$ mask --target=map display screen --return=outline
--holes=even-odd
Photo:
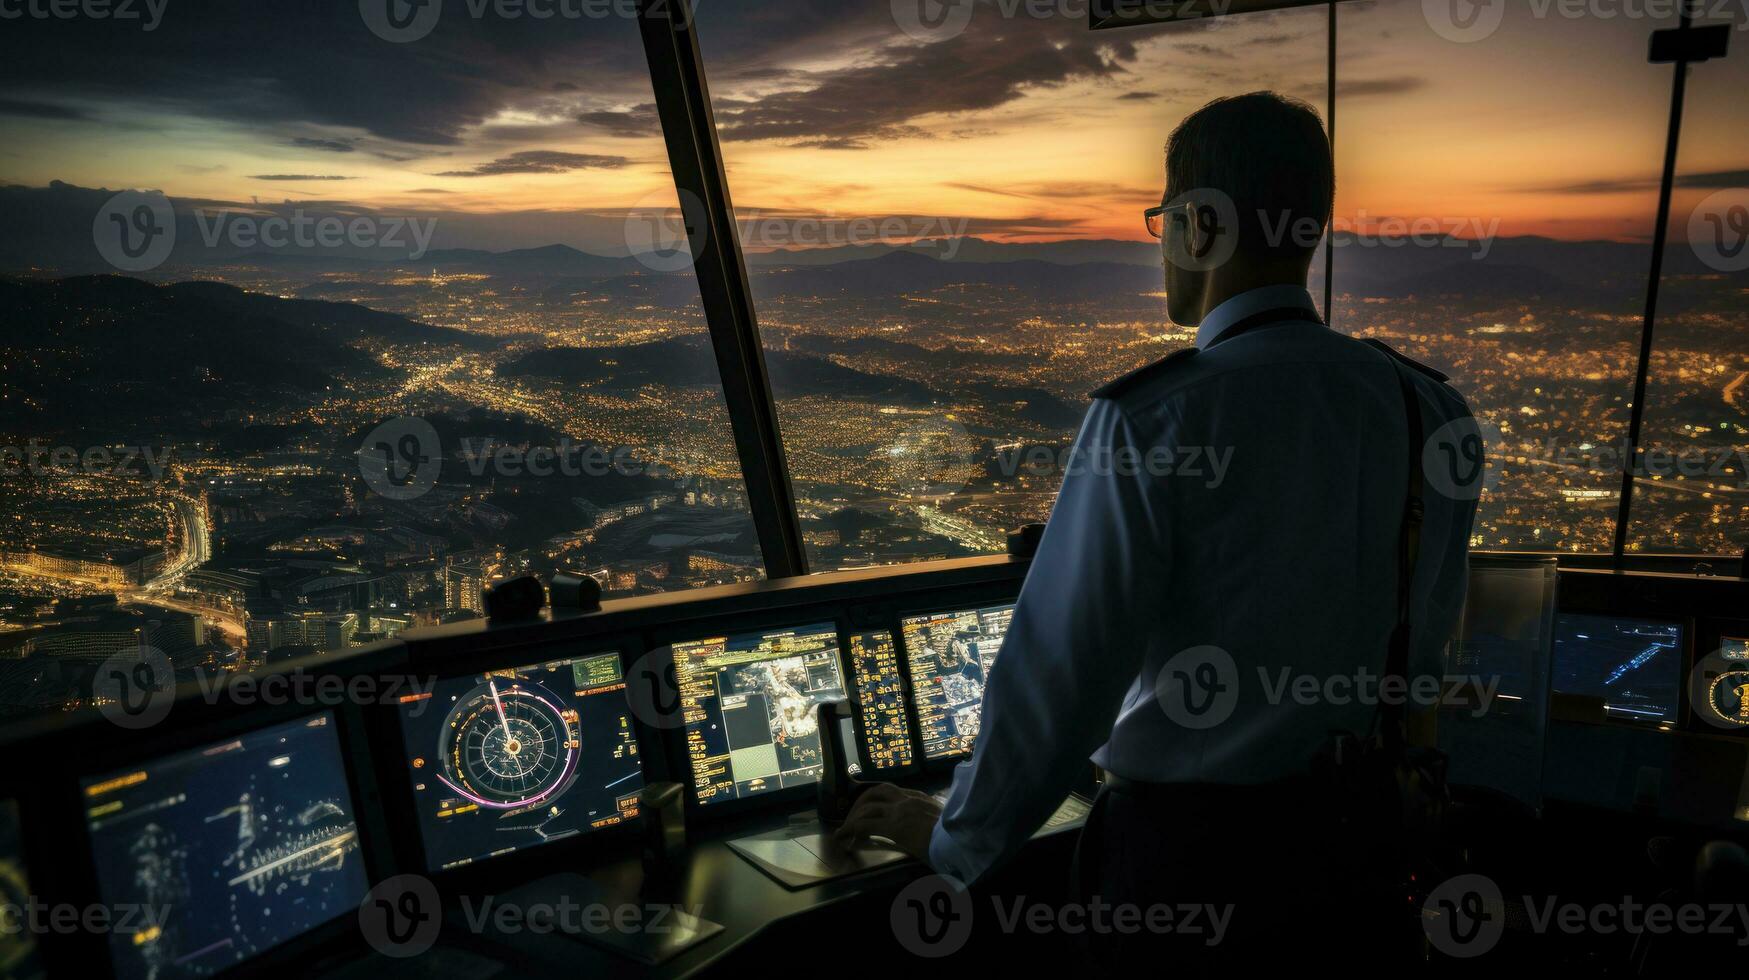
[[[137,910],[133,923],[118,922],[108,938],[118,978],[206,977],[344,915],[355,915],[367,889],[352,801],[332,712],[310,718],[281,724],[84,781],[82,791],[101,897],[110,908]]]
[[[699,804],[712,804],[819,781],[823,763],[815,709],[818,703],[846,698],[836,626],[830,623],[797,628],[706,639],[674,645],[673,650],[694,791]]]

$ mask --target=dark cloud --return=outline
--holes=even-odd
[[[324,139],[305,137],[297,137],[290,140],[290,145],[301,148],[340,153],[350,153],[356,151],[355,140]]]
[[[1337,94],[1339,98],[1349,98],[1384,95],[1397,95],[1412,92],[1423,88],[1428,82],[1426,78],[1411,76],[1401,76],[1387,78],[1343,80],[1339,77],[1337,84]]]
[[[623,156],[573,153],[558,151],[535,150],[517,152],[481,165],[471,170],[439,172],[436,177],[474,177],[513,174],[559,174],[581,169],[619,169],[631,162]]]
[[[1678,175],[1674,184],[1685,188],[1718,189],[1749,187],[1749,168],[1740,170],[1720,171]]]
[[[828,150],[863,150],[869,148],[869,143],[862,139],[851,137],[833,137],[818,139],[797,141],[791,145],[802,148]]]
[[[1337,90],[1338,98],[1344,99],[1401,95],[1419,90],[1428,84],[1427,79],[1413,75],[1368,79],[1338,79]],[[1310,101],[1321,102],[1328,94],[1326,81],[1304,83],[1294,88],[1293,94]]]
[[[328,0],[276,0],[270,3],[237,3],[233,0],[177,0],[170,15],[150,35],[123,21],[92,19],[9,22],[0,35],[0,85],[11,99],[22,102],[60,98],[131,105],[268,129],[293,125],[346,128],[396,142],[428,146],[459,146],[466,131],[509,109],[565,91],[620,104],[649,99],[647,67],[636,24],[622,17],[566,18],[505,17],[493,11],[476,19],[461,2],[449,4],[431,35],[411,44],[392,44],[370,32],[356,3]]]
[[[1019,25],[1001,22],[993,35],[971,31],[949,40],[921,45],[899,45],[878,49],[880,62],[811,73],[812,87],[716,101],[714,108],[721,136],[727,140],[804,140],[813,145],[853,148],[854,141],[918,132],[916,120],[931,114],[987,111],[1021,98],[1029,89],[1060,85],[1073,80],[1107,78],[1125,74],[1137,55],[1134,41],[1091,34],[1075,23],[1044,21]]]
[[[280,174],[264,174],[262,175],[250,175],[249,179],[267,181],[337,181],[354,179],[350,176],[334,175]]]
[[[601,110],[582,112],[575,116],[576,122],[602,131],[612,136],[628,138],[641,138],[661,135],[660,121],[655,103],[645,103],[628,110]]]
[[[1015,198],[1048,201],[1057,201],[1068,199],[1104,198],[1114,195],[1147,196],[1155,191],[1129,189],[1108,183],[1055,181],[1022,183],[1011,186],[996,186],[964,182],[949,182],[945,186],[972,192]]]
[[[1160,98],[1160,92],[1131,91],[1118,96],[1118,101],[1150,101]]]
[[[1593,180],[1563,184],[1513,189],[1520,192],[1586,195],[1643,192],[1658,189],[1659,176],[1647,175],[1639,177]],[[1675,185],[1683,188],[1708,190],[1749,187],[1749,169],[1678,174],[1674,181]]]
[[[0,98],[0,115],[40,119],[61,120],[82,120],[88,118],[84,113],[77,109],[62,105],[28,100]]]

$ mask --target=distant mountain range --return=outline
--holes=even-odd
[[[1074,302],[1160,290],[1161,259],[1157,243],[1113,240],[1008,243],[963,237],[920,240],[909,244],[870,244],[748,252],[746,260],[758,297],[874,298],[969,285],[1004,289],[1025,300]],[[660,273],[633,256],[595,254],[561,244],[504,251],[458,248],[436,249],[412,259],[406,251],[293,248],[273,250],[208,247],[192,213],[199,207],[223,209],[227,204],[178,201],[177,247],[151,279],[187,280],[257,270],[297,280],[331,295],[370,291],[346,279],[382,280],[381,292],[410,288],[389,281],[432,272],[477,274],[522,281],[557,302],[583,293],[642,305],[697,304],[690,272]],[[1335,235],[1337,291],[1376,297],[1438,296],[1616,305],[1643,294],[1650,249],[1645,243],[1557,240],[1540,237],[1497,238],[1480,242],[1446,238],[1437,245],[1366,237],[1344,232]],[[112,192],[57,183],[46,188],[0,187],[0,272],[61,276],[111,272],[93,245],[92,221]],[[1666,274],[1675,277],[1713,274],[1679,243],[1666,254]]]
[[[350,304],[280,299],[206,281],[159,286],[117,275],[53,280],[0,280],[0,349],[7,353],[0,370],[8,396],[0,405],[0,426],[15,431],[41,431],[44,420],[52,420],[71,433],[87,423],[106,426],[108,438],[118,438],[116,420],[130,420],[143,434],[194,430],[207,420],[272,413],[275,408],[310,400],[332,385],[387,377],[390,372],[354,343],[366,337],[480,348],[492,341]]]
[[[919,408],[952,404],[974,390],[984,404],[1012,404],[1027,418],[1051,427],[1073,426],[1081,417],[1081,410],[1046,391],[981,382],[958,386],[950,393],[910,379],[869,374],[836,363],[824,357],[787,350],[767,350],[766,360],[775,396],[781,399],[820,396]],[[714,356],[703,337],[603,348],[549,348],[531,352],[497,367],[498,375],[510,377],[542,377],[571,384],[629,393],[648,385],[715,388],[721,385]],[[930,351],[901,344],[915,364],[929,364],[945,377],[956,377],[952,371],[940,371]]]

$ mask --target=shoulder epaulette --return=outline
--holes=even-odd
[[[1389,356],[1419,372],[1441,383],[1449,383],[1449,375],[1406,356],[1382,341],[1371,338],[1365,338],[1364,342],[1383,352]]]
[[[1090,397],[1094,399],[1108,399],[1117,397],[1144,380],[1156,377],[1168,370],[1174,365],[1183,363],[1195,357],[1199,353],[1198,348],[1192,346],[1184,348],[1121,377],[1091,392]]]

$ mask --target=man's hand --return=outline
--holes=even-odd
[[[881,782],[864,791],[854,804],[844,823],[834,837],[839,846],[848,847],[867,837],[881,837],[890,840],[903,852],[927,864],[931,837],[942,812],[942,805],[930,795]]]

